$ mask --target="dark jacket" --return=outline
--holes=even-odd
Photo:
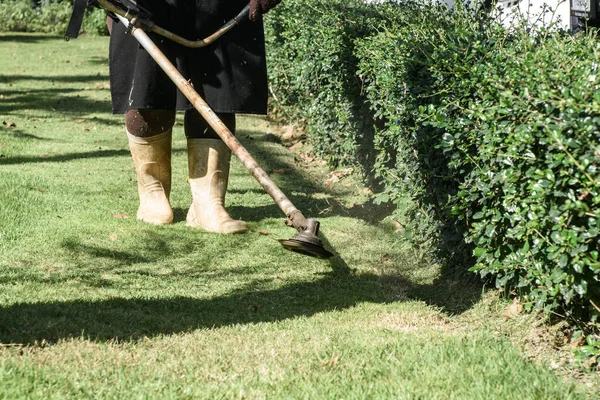
[[[267,84],[263,26],[262,21],[252,22],[248,20],[235,27],[212,45],[199,49],[189,49],[150,32],[150,37],[186,78],[191,79],[195,89],[216,112],[265,114],[267,105]],[[130,109],[148,108],[153,109],[188,109],[192,107],[167,76],[131,35],[126,34],[122,24],[114,23],[110,41],[110,76],[113,113],[124,113]],[[240,12],[248,0],[138,0],[139,4],[150,11],[150,19],[158,25],[190,40],[201,39],[211,34]]]

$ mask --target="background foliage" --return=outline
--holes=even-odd
[[[431,246],[438,250],[434,256],[455,265],[469,265],[483,277],[493,277],[496,285],[523,297],[527,307],[536,307],[595,324],[600,303],[599,223],[600,99],[598,67],[600,44],[592,33],[574,37],[542,28],[535,35],[524,25],[508,30],[490,20],[486,13],[464,7],[427,6],[410,2],[366,5],[358,1],[287,0],[267,18],[274,111],[303,121],[316,150],[334,165],[360,162],[383,187],[377,200],[396,204],[400,221],[410,221],[403,228],[404,237],[418,246]]]
[[[35,32],[50,33],[60,35],[64,35],[72,12],[72,5],[70,1],[52,0],[42,1],[38,7],[32,7],[31,0],[2,0],[0,3],[0,32]],[[108,34],[106,26],[106,13],[100,9],[88,8],[82,26],[82,31],[89,34],[102,35]]]

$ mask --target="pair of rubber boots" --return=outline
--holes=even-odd
[[[232,219],[224,208],[224,204],[228,181],[231,155],[231,151],[220,139],[187,139],[189,180],[193,200],[186,218],[188,226],[218,233],[241,233],[247,231],[247,225],[242,221]],[[148,223],[161,224],[170,224],[173,220],[173,213],[169,199],[171,187],[171,130],[162,134],[147,138],[136,137],[128,133],[129,145],[137,175],[140,204],[136,218]]]

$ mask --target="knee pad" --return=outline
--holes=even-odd
[[[131,135],[138,137],[152,137],[172,129],[175,119],[175,110],[134,109],[126,111],[124,117],[127,130]]]

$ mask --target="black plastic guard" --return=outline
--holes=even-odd
[[[83,20],[86,8],[88,4],[88,0],[75,0],[73,4],[73,9],[71,17],[66,31],[65,38],[66,40],[73,39],[77,38],[79,34]]]

